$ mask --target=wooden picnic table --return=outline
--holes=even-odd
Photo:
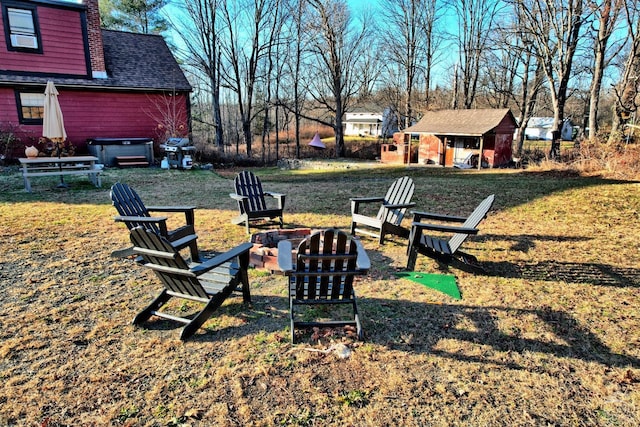
[[[92,183],[97,187],[101,187],[101,180],[100,178],[101,168],[96,167],[96,163],[99,159],[93,156],[72,156],[70,157],[49,157],[19,158],[22,168],[22,173],[26,191],[31,193],[30,177],[53,176],[76,175],[87,175]]]

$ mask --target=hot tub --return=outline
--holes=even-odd
[[[153,139],[149,138],[93,138],[86,141],[89,153],[99,159],[98,162],[108,166],[116,166],[116,157],[133,156],[144,156],[149,164],[153,164],[154,157],[153,150]]]

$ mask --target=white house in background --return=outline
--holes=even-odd
[[[532,117],[529,121],[526,129],[525,130],[525,138],[531,140],[552,140],[552,132],[554,121],[553,117]],[[562,124],[561,129],[561,139],[569,141],[573,139],[573,125],[569,119],[565,119]]]
[[[388,107],[383,109],[372,107],[368,108],[364,107],[359,107],[345,114],[344,125],[344,136],[358,136],[389,137],[398,131],[397,122],[395,115]]]

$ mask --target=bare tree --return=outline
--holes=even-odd
[[[590,140],[595,140],[598,128],[598,108],[600,99],[600,95],[605,68],[611,60],[612,55],[607,56],[610,38],[617,27],[617,22],[623,7],[624,0],[602,0],[598,1],[593,1],[589,4],[595,14],[597,26],[597,33],[594,42],[595,61],[593,71],[593,78],[590,90],[589,115],[588,121],[589,133],[588,135]],[[613,56],[619,51],[620,46],[618,44],[616,49],[614,49]]]
[[[414,118],[413,105],[413,92],[416,87],[416,82],[419,74],[420,66],[425,60],[426,54],[426,39],[422,33],[421,24],[424,20],[424,13],[423,0],[389,0],[384,3],[383,10],[383,16],[385,21],[384,40],[382,48],[386,55],[386,59],[392,67],[397,64],[398,69],[403,71],[402,78],[403,108],[396,107],[404,118],[404,122],[401,127],[409,127]]]
[[[537,101],[539,95],[543,86],[544,78],[544,74],[542,64],[536,60],[537,58],[527,44],[525,43],[524,49],[520,50],[521,58],[522,76],[520,82],[520,94],[514,96],[515,103],[519,106],[518,127],[516,141],[516,154],[521,156],[525,138],[525,131],[528,126],[529,121],[533,116]]]
[[[225,36],[221,45],[222,53],[225,59],[225,66],[222,70],[223,87],[230,89],[235,95],[242,129],[242,134],[248,158],[252,156],[253,129],[252,125],[256,112],[254,108],[256,85],[260,77],[258,73],[260,69],[259,64],[266,56],[273,41],[271,29],[275,14],[278,9],[279,3],[274,0],[248,0],[244,1],[220,0],[221,12],[224,25]]]
[[[561,125],[564,119],[564,110],[566,101],[569,95],[568,86],[571,75],[574,57],[580,40],[582,26],[585,20],[584,0],[511,0],[518,8],[519,13],[522,17],[523,31],[527,32],[529,36],[545,74],[550,91],[554,112],[554,135],[559,135]],[[554,139],[550,156],[554,157],[558,148]]]
[[[425,48],[424,85],[425,107],[427,110],[430,106],[432,75],[432,70],[438,59],[438,51],[442,43],[442,37],[436,29],[443,15],[443,8],[440,8],[442,0],[423,0],[424,13],[421,25],[422,36],[425,41]]]
[[[541,63],[538,59],[529,33],[521,31],[523,17],[517,6],[498,31],[494,43],[496,47],[487,57],[488,62],[493,66],[487,66],[487,86],[491,93],[487,95],[489,104],[495,108],[515,107],[518,111],[514,111],[518,124],[515,140],[515,154],[521,155],[525,138],[525,131],[536,107],[538,97],[543,88],[545,78]]]
[[[289,31],[289,39],[291,43],[288,46],[289,52],[287,64],[289,64],[289,72],[291,79],[292,98],[289,103],[283,103],[278,95],[278,105],[293,113],[294,124],[295,142],[296,147],[295,154],[296,159],[300,157],[300,127],[302,110],[305,96],[305,91],[301,83],[303,71],[303,56],[307,48],[308,37],[304,30],[305,14],[305,2],[301,0],[294,0],[288,4],[288,15],[291,17]]]
[[[640,14],[638,9],[638,5],[635,1],[631,0],[626,2],[624,8],[631,45],[619,83],[614,87],[615,97],[616,97],[611,131],[609,141],[612,142],[619,137],[620,126],[627,121],[633,113],[637,111],[640,100],[638,98],[640,91]]]
[[[343,128],[343,115],[347,110],[354,96],[359,92],[362,82],[359,78],[358,68],[368,34],[367,22],[363,20],[361,28],[355,29],[346,2],[342,0],[308,0],[313,12],[308,23],[308,29],[313,36],[310,46],[315,60],[315,67],[312,71],[312,79],[307,82],[310,88],[310,95],[320,104],[327,109],[333,117],[333,121],[316,120],[333,128],[336,140],[336,157],[345,157],[345,150]]]
[[[461,83],[464,108],[472,108],[475,100],[478,82],[480,78],[483,56],[488,46],[489,36],[500,6],[500,2],[493,0],[455,0],[454,7],[456,12],[458,27],[456,38],[458,45]]]
[[[276,161],[278,157],[277,114],[277,106],[272,123],[272,113],[271,109],[273,105],[274,91],[276,99],[279,88],[278,83],[282,67],[278,64],[282,59],[279,54],[280,50],[281,30],[283,25],[282,0],[274,0],[272,14],[269,25],[265,25],[265,39],[271,41],[266,44],[265,53],[264,76],[262,85],[264,88],[264,101],[262,114],[264,118],[262,132],[262,158],[263,162],[268,162],[271,160],[270,139],[271,130],[275,127],[276,133]]]
[[[218,147],[224,147],[224,132],[222,120],[220,101],[220,93],[221,79],[220,75],[221,65],[220,40],[220,18],[218,14],[219,0],[185,0],[186,21],[180,22],[181,28],[177,33],[181,35],[188,52],[186,63],[191,65],[207,78],[207,85],[210,91],[213,126],[215,131],[215,142]]]

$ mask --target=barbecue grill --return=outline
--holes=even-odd
[[[192,165],[192,154],[195,153],[196,149],[191,143],[188,138],[169,138],[164,144],[160,144],[160,148],[164,150],[166,160],[169,168],[187,169],[191,169]]]

